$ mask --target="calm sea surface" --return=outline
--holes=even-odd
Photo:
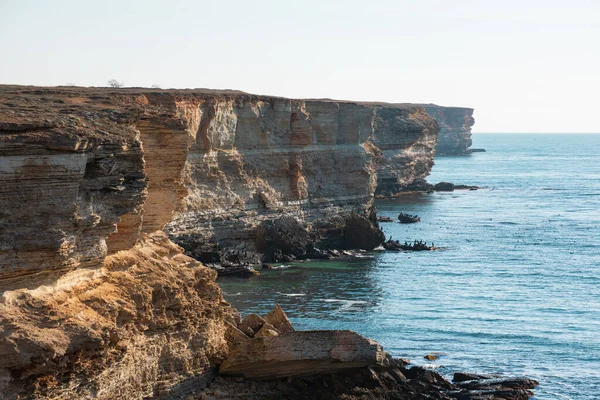
[[[415,364],[426,364],[446,375],[456,371],[491,373],[524,374],[542,382],[536,391],[536,399],[600,399],[600,135],[495,135],[474,135],[474,147],[485,147],[488,152],[465,157],[441,157],[436,160],[429,182],[447,181],[486,187],[480,190],[406,196],[376,203],[380,214],[395,218],[400,211],[418,214],[423,222],[410,225],[382,223],[386,235],[401,240],[423,239],[445,249],[438,251],[414,253],[374,252],[359,260],[345,261],[307,262],[265,273],[249,280],[219,280],[226,298],[244,314],[251,312],[264,313],[278,301],[298,329],[350,329],[377,340],[394,356],[410,358]],[[422,357],[432,351],[445,352],[444,356],[432,363]]]

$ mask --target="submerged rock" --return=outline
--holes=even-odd
[[[221,264],[208,264],[207,266],[213,269],[217,272],[220,277],[224,276],[233,277],[243,278],[247,278],[261,274],[256,270],[251,266],[245,265]]]
[[[455,186],[453,183],[447,182],[440,182],[436,184],[435,184],[433,189],[436,191],[448,191],[450,192],[455,190]]]
[[[478,187],[479,186],[458,184],[454,186],[455,190],[477,190],[480,188]]]

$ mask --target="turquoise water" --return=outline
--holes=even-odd
[[[536,399],[599,399],[600,392],[600,135],[512,135],[474,135],[474,146],[486,148],[488,152],[465,157],[442,157],[437,159],[429,182],[448,181],[487,187],[481,190],[410,196],[378,202],[379,214],[395,218],[400,211],[421,215],[421,223],[409,225],[394,223],[381,224],[387,236],[402,240],[423,239],[445,248],[441,251],[413,253],[373,252],[358,260],[304,263],[266,273],[250,280],[219,280],[226,299],[244,313],[268,311],[276,301],[285,309],[298,329],[350,329],[377,340],[394,356],[410,358],[416,365],[428,363],[444,375],[459,370],[488,373],[524,374],[542,382],[536,391]],[[444,356],[432,363],[422,357],[432,351],[445,352]]]

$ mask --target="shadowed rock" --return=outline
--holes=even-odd
[[[344,240],[346,248],[352,249],[359,248],[357,249],[371,250],[377,247],[384,242],[385,236],[382,230],[370,220],[361,215],[354,214],[346,220],[346,224],[344,228]]]
[[[456,186],[452,183],[448,182],[440,182],[436,184],[435,184],[433,189],[436,191],[454,191],[455,187]]]
[[[277,219],[264,221],[257,229],[256,240],[256,246],[259,251],[264,253],[264,262],[270,262],[289,261],[289,260],[306,254],[308,246],[312,242],[310,233],[295,217],[286,216]]]
[[[499,375],[487,374],[479,374],[463,372],[455,372],[453,378],[453,382],[462,382],[474,380],[485,379],[492,379],[501,377]]]
[[[514,377],[512,378],[503,378],[481,379],[467,381],[456,383],[456,386],[469,390],[499,390],[522,389],[532,389],[539,384],[537,381],[523,377]]]
[[[537,381],[526,378],[496,378],[492,379],[476,379],[454,384],[459,390],[448,391],[448,395],[459,400],[526,400],[533,396],[533,392],[529,389],[533,389],[538,385]],[[475,376],[474,374],[464,374]]]

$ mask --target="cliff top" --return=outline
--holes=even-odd
[[[327,98],[301,98],[295,99],[279,96],[254,94],[232,89],[209,89],[205,88],[183,89],[168,89],[137,87],[118,88],[106,87],[51,86],[29,86],[0,84],[0,105],[5,103],[5,96],[17,96],[21,97],[34,96],[81,97],[92,99],[95,104],[100,100],[104,100],[116,96],[134,96],[139,95],[172,96],[175,100],[198,99],[228,99],[239,98],[251,100],[265,100],[278,99],[355,104],[360,105],[390,107],[408,109],[418,106],[431,106],[442,107],[430,104],[396,103],[350,100],[342,100]]]

